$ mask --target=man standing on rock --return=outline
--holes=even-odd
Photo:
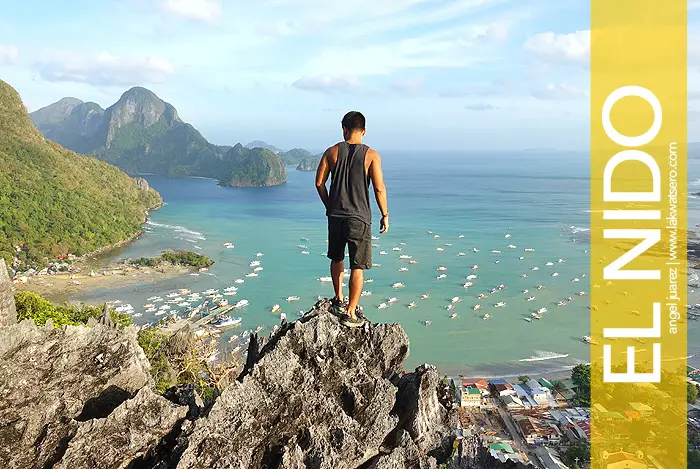
[[[344,116],[341,122],[344,140],[327,149],[320,160],[316,177],[316,188],[325,206],[328,219],[328,256],[331,260],[330,269],[335,294],[331,302],[336,312],[343,315],[343,324],[352,327],[360,326],[366,321],[359,303],[364,283],[364,270],[372,267],[371,213],[369,191],[369,183],[372,183],[377,204],[381,213],[380,234],[388,232],[389,225],[386,190],[381,165],[381,159],[378,153],[362,143],[365,132],[365,118],[360,112],[351,111]],[[351,273],[350,277],[349,300],[344,297],[342,289],[344,273],[344,261],[346,244],[348,248]],[[331,174],[330,195],[325,185]]]

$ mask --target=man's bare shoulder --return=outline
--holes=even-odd
[[[329,157],[327,156],[333,157],[337,155],[338,151],[338,143],[335,144],[329,147],[324,151],[323,156]]]
[[[381,158],[379,154],[379,153],[370,147],[369,146],[366,155],[373,161],[382,159]]]

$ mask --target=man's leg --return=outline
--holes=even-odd
[[[364,284],[364,271],[360,268],[351,269],[349,292],[348,314],[355,319],[356,316],[355,311],[359,303]]]
[[[348,245],[350,257],[350,267],[351,269],[348,313],[352,318],[356,318],[356,310],[359,303],[364,285],[364,269],[370,269],[372,265],[371,242],[371,227],[360,220],[349,219],[348,240]]]
[[[334,298],[338,299],[341,302],[344,298],[342,288],[343,281],[344,277],[344,261],[331,261],[330,267],[330,271],[332,279],[335,294]]]

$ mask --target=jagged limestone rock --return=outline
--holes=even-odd
[[[0,327],[15,324],[17,320],[17,316],[14,299],[13,285],[7,271],[4,259],[0,258]]]
[[[12,469],[42,467],[46,464],[59,462],[62,447],[78,429],[77,421],[105,417],[125,400],[133,396],[142,388],[152,382],[149,372],[150,365],[142,349],[138,346],[135,328],[114,329],[97,324],[93,327],[71,326],[59,328],[37,326],[29,319],[17,324],[0,328],[0,460],[9,462],[3,466]]]
[[[179,406],[156,394],[150,388],[146,387],[139,391],[135,397],[124,402],[105,418],[97,418],[80,423],[63,456],[54,467],[58,469],[72,469],[83,468],[100,469],[125,468],[144,455],[163,438],[175,429],[179,421],[184,420],[188,407]]]
[[[254,467],[354,469],[392,451],[393,435],[405,425],[416,450],[417,463],[431,468],[427,452],[441,448],[443,437],[452,443],[454,436],[453,423],[455,409],[443,407],[429,388],[440,381],[434,368],[418,369],[414,378],[399,379],[409,348],[407,336],[399,324],[373,324],[353,329],[345,328],[329,310],[329,302],[320,302],[315,309],[301,319],[281,328],[260,350],[258,360],[241,382],[236,382],[222,393],[205,419],[199,420],[177,469],[204,468],[243,468]],[[398,394],[413,402],[396,405]],[[419,384],[418,389],[412,390],[408,383]]]

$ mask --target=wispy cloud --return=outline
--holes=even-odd
[[[498,107],[490,104],[478,102],[479,103],[472,103],[465,105],[465,109],[473,111],[485,111],[498,109]]]
[[[389,86],[396,92],[402,95],[407,97],[414,96],[418,95],[421,91],[423,91],[426,85],[426,80],[421,77],[414,77],[396,81]]]
[[[545,87],[536,89],[531,92],[531,95],[537,99],[544,100],[565,100],[576,99],[585,96],[584,92],[578,88],[570,85],[562,84],[559,85],[551,84]]]
[[[75,82],[101,86],[127,86],[163,82],[174,70],[172,64],[166,59],[160,57],[128,58],[115,56],[107,52],[102,52],[95,56],[86,56],[64,53],[56,53],[52,59],[37,64],[39,75],[45,80],[55,82]]]
[[[18,62],[19,58],[19,52],[17,47],[10,45],[0,45],[0,66],[5,65],[12,65]]]
[[[333,76],[327,75],[321,75],[317,76],[305,76],[294,82],[292,86],[302,90],[326,93],[348,93],[363,91],[363,85],[359,78],[355,77]]]
[[[555,62],[588,62],[590,54],[590,30],[584,30],[566,34],[557,34],[553,32],[548,32],[537,34],[529,38],[524,45],[524,49],[542,59]]]
[[[223,8],[219,0],[159,0],[159,7],[164,11],[190,20],[211,22],[218,18],[222,15]]]

